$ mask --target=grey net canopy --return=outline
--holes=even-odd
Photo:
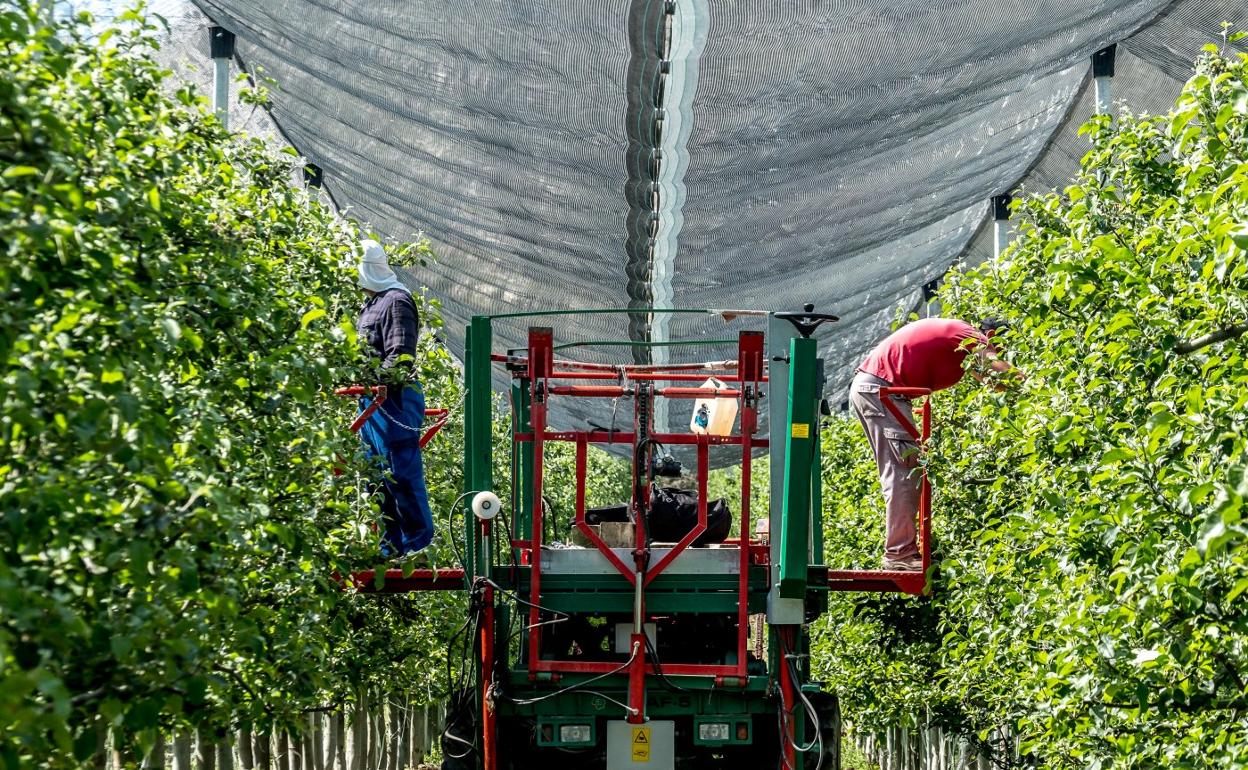
[[[340,207],[388,238],[431,237],[438,260],[407,278],[442,300],[452,351],[463,352],[463,325],[473,314],[595,307],[643,309],[631,322],[610,316],[554,317],[557,342],[624,337],[640,341],[736,334],[717,317],[664,314],[664,307],[794,309],[807,302],[842,319],[819,333],[832,397],[839,399],[857,363],[899,314],[924,306],[925,292],[956,261],[980,261],[993,252],[990,198],[1021,188],[1064,187],[1088,145],[1074,130],[1096,111],[1090,63],[1095,53],[1113,73],[1114,110],[1161,111],[1173,101],[1202,45],[1222,39],[1222,22],[1248,27],[1248,5],[1239,0],[1011,0],[776,2],[709,0],[496,0],[471,3],[335,0],[196,0],[198,25],[217,24],[236,35],[239,61],[272,82],[272,116],[286,139],[323,172],[324,184]],[[675,349],[635,348],[637,357],[732,358],[732,349]],[[497,327],[497,348],[524,346],[524,322]],[[590,350],[582,356],[592,361],[620,351]],[[207,57],[207,35],[193,37]]]

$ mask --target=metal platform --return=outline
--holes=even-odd
[[[694,547],[683,550],[664,571],[664,575],[708,575],[713,574],[740,575],[740,555],[739,546],[717,546],[713,547]],[[570,547],[566,548],[553,548],[544,546],[541,551],[541,569],[543,573],[555,575],[618,575],[617,570],[602,552],[595,548]],[[652,547],[651,552],[651,564],[657,563],[674,550],[670,547]],[[625,563],[632,563],[632,548],[611,548],[612,552]]]
[[[921,571],[861,570],[828,570],[828,589],[834,591],[900,592],[913,595],[920,595],[925,592],[927,584],[926,573]]]

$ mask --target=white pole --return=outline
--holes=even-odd
[[[1099,76],[1094,79],[1095,85],[1096,114],[1101,114],[1112,115],[1112,76]]]
[[[213,98],[212,105],[214,112],[221,123],[228,129],[230,70],[230,60],[225,58],[214,58]]]
[[[210,47],[211,55],[214,63],[212,107],[218,120],[228,129],[230,81],[231,77],[231,61],[234,54],[235,36],[220,26],[209,27]]]

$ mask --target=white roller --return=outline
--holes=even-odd
[[[479,520],[486,521],[494,519],[497,515],[501,507],[501,501],[492,491],[483,491],[477,493],[472,499],[471,507],[473,513]]]

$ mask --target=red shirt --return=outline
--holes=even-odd
[[[968,340],[976,340],[990,346],[985,336],[967,322],[953,319],[929,318],[910,323],[897,330],[876,346],[861,365],[860,370],[888,381],[894,386],[927,388],[934,391],[951,387],[961,379],[964,373],[963,362],[974,346],[963,344]]]

